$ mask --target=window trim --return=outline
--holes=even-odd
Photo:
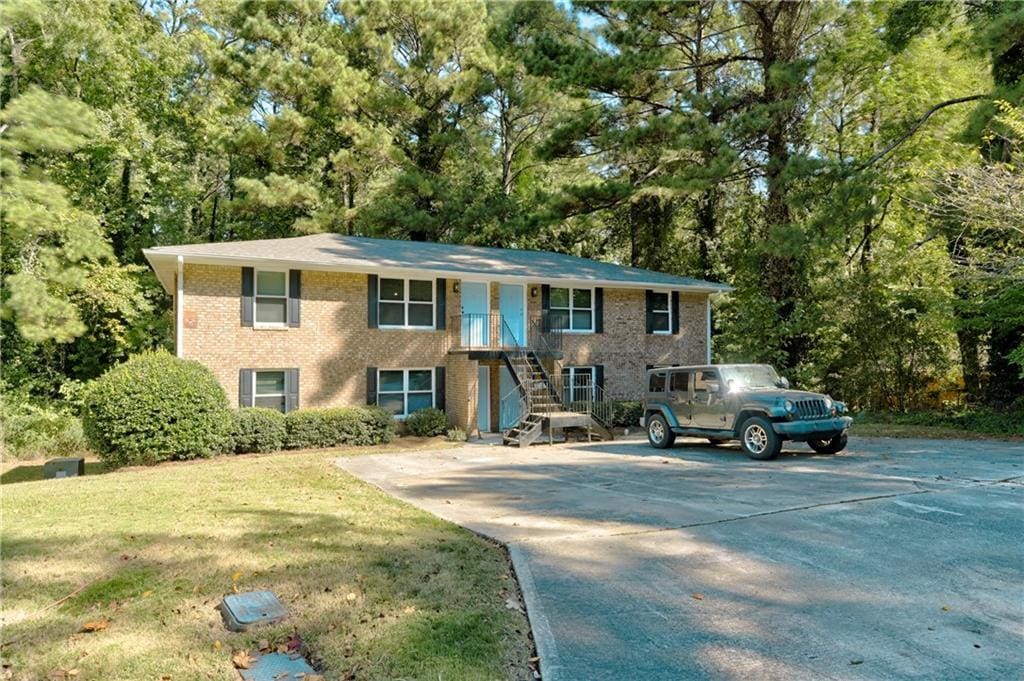
[[[396,420],[403,421],[410,415],[408,411],[409,381],[409,373],[413,371],[426,371],[430,373],[431,381],[430,393],[431,397],[431,408],[436,408],[437,400],[437,375],[434,367],[378,367],[377,375],[376,405],[380,407],[380,395],[402,395],[403,403],[403,413],[393,415]],[[381,373],[387,371],[403,371],[403,384],[401,392],[393,391],[386,391],[381,389],[382,384]],[[426,391],[411,391],[415,394],[425,394]]]
[[[288,269],[265,267],[263,268],[253,268],[253,293],[252,297],[253,313],[253,328],[276,329],[289,328],[290,274]],[[283,299],[285,304],[285,317],[283,322],[258,322],[258,302],[260,298]],[[260,272],[283,273],[285,282],[285,291],[283,296],[275,295],[260,295],[258,284]]]
[[[666,330],[657,330],[652,328],[651,335],[664,335],[669,336],[673,335],[673,316],[672,291],[668,289],[651,289],[651,294],[665,294],[667,306],[665,310],[655,310],[653,306],[653,300],[651,301],[652,306],[649,312],[652,316],[657,315],[666,315],[668,320],[668,325]]]
[[[400,277],[396,276],[377,276],[377,328],[391,330],[436,330],[437,324],[436,316],[437,312],[437,278]],[[409,304],[426,305],[426,301],[411,301],[409,297],[410,291],[409,281],[430,282],[431,298],[430,302],[431,310],[431,325],[409,325]],[[382,323],[381,304],[403,304],[405,324],[395,325]],[[384,300],[380,294],[384,279],[403,281],[403,298],[399,300]]]
[[[248,406],[256,408],[256,399],[259,397],[281,397],[283,400],[283,409],[281,413],[287,413],[288,409],[288,394],[289,390],[287,369],[252,369],[252,403]],[[273,393],[258,393],[258,374],[263,373],[282,373],[283,392],[281,394]]]
[[[596,326],[595,291],[596,287],[554,286],[550,286],[548,295],[550,300],[550,293],[555,290],[560,289],[568,290],[568,307],[556,306],[549,302],[548,307],[548,314],[556,310],[565,310],[568,314],[568,326],[560,331],[564,334],[594,334]],[[575,310],[583,311],[585,310],[590,312],[591,323],[589,329],[572,329],[573,313]],[[573,300],[573,292],[577,290],[585,290],[590,292],[591,300],[590,307],[575,307]]]

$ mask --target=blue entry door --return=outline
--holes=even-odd
[[[462,281],[461,286],[461,305],[462,319],[461,330],[463,347],[485,347],[489,345],[489,326],[488,319],[489,305],[488,284],[483,282],[470,282]]]
[[[507,345],[526,346],[524,285],[500,284],[499,307],[504,322],[502,344]]]
[[[517,387],[512,375],[507,367],[503,365],[500,369],[499,374],[500,405],[499,426],[500,430],[506,430],[516,425],[521,418],[519,397],[522,391]]]

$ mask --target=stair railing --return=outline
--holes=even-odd
[[[499,408],[499,428],[503,431],[509,430],[523,421],[530,412],[525,392],[520,385],[515,385],[513,388],[501,396]]]

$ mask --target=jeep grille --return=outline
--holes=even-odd
[[[828,413],[826,409],[824,400],[818,399],[808,399],[806,400],[799,400],[795,402],[798,417],[802,419],[810,419],[827,417]]]

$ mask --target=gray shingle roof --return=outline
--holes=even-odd
[[[327,234],[287,238],[158,247],[143,250],[168,292],[172,289],[173,273],[177,256],[183,256],[186,262],[222,263],[238,265],[248,261],[258,265],[278,264],[298,268],[364,272],[409,270],[429,273],[434,276],[462,275],[519,279],[545,283],[580,282],[608,286],[676,288],[707,291],[723,291],[731,288],[721,284],[551,252],[384,239]]]

